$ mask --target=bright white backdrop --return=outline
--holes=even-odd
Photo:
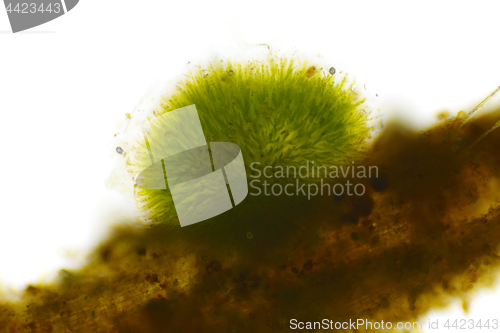
[[[153,83],[179,75],[188,61],[202,58],[229,45],[265,43],[297,48],[301,51],[321,54],[337,68],[352,75],[367,88],[367,94],[387,117],[397,114],[420,127],[428,126],[436,112],[445,109],[455,112],[470,109],[500,84],[500,48],[498,44],[498,3],[493,1],[461,2],[425,2],[373,1],[275,2],[269,1],[225,2],[82,0],[76,8],[63,17],[23,33],[11,34],[6,12],[0,9],[0,130],[2,188],[0,194],[0,282],[18,291],[24,284],[52,278],[59,267],[78,266],[88,249],[102,240],[113,216],[124,223],[134,217],[134,208],[117,193],[107,190],[105,184],[114,164],[115,154],[110,142],[118,123],[136,106]],[[485,291],[472,302],[470,316],[478,319],[499,316],[495,310],[500,303],[500,291]],[[457,301],[449,311],[430,314],[424,318],[466,318]]]

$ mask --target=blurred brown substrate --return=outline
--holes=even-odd
[[[231,224],[225,229],[223,219],[204,222],[202,227],[181,229],[121,227],[96,250],[88,265],[78,271],[61,273],[61,280],[54,284],[28,287],[19,302],[4,302],[0,309],[0,332],[288,332],[290,318],[305,321],[364,319],[391,321],[413,321],[430,309],[445,305],[455,295],[467,300],[472,291],[491,282],[499,265],[500,221],[499,207],[500,197],[500,130],[494,131],[479,142],[474,141],[500,120],[500,112],[475,118],[458,131],[460,117],[442,122],[430,130],[417,133],[396,122],[387,126],[373,145],[362,165],[379,167],[379,178],[362,180],[368,191],[363,197],[317,197],[310,201],[302,198],[250,198],[223,218],[244,222]],[[255,209],[248,208],[259,204],[259,200],[271,200]]]

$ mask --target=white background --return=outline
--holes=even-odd
[[[114,165],[116,154],[110,143],[118,122],[131,112],[155,81],[178,76],[188,61],[203,58],[238,42],[296,47],[302,52],[319,53],[340,71],[347,72],[366,86],[366,94],[387,118],[397,114],[419,127],[428,126],[436,112],[447,109],[453,112],[469,110],[500,84],[499,7],[494,1],[444,2],[353,1],[348,3],[332,1],[276,2],[271,1],[223,2],[81,0],[80,4],[63,17],[23,33],[11,34],[7,14],[0,9],[0,169],[2,180],[0,194],[0,281],[10,293],[23,287],[24,283],[49,280],[60,267],[76,267],[89,249],[103,238],[110,222],[125,223],[134,217],[134,208],[120,194],[106,189],[105,183]],[[499,318],[500,291],[486,290],[471,303],[471,318]],[[432,313],[422,318],[467,318],[456,301],[450,310]]]

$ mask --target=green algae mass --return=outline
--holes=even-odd
[[[293,59],[281,58],[272,55],[261,61],[250,61],[245,63],[217,61],[188,74],[184,81],[177,83],[176,88],[152,114],[147,125],[149,140],[162,140],[164,124],[158,117],[167,112],[194,104],[198,112],[207,142],[233,142],[241,147],[248,177],[251,173],[250,165],[255,162],[261,166],[305,166],[308,161],[325,166],[349,163],[362,155],[369,130],[367,123],[368,114],[359,95],[345,77],[337,78],[311,64]],[[154,190],[137,187],[135,193],[144,219],[155,224],[179,225],[169,190]],[[134,145],[132,164],[143,169],[150,161],[147,146],[139,140]],[[273,198],[261,198],[244,205],[245,209],[267,211],[279,204]],[[234,224],[234,213],[222,218],[229,224]],[[206,226],[190,226],[191,229],[210,228]],[[268,179],[271,184],[280,180]],[[253,230],[245,230],[242,235]]]

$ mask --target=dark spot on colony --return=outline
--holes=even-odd
[[[303,271],[308,271],[312,270],[312,269],[314,265],[313,261],[311,260],[307,261],[303,266]]]
[[[146,304],[145,308],[146,312],[151,316],[156,317],[160,317],[157,321],[161,321],[166,318],[170,318],[175,314],[176,308],[172,301],[164,299],[152,299]]]
[[[377,178],[373,178],[371,181],[371,185],[374,190],[378,192],[382,192],[386,190],[388,187],[388,182],[387,177],[386,175],[382,173]]]
[[[340,219],[344,222],[348,222],[353,224],[357,224],[358,222],[358,218],[354,213],[350,213],[348,214],[342,215]]]
[[[157,274],[147,274],[146,277],[146,281],[150,283],[157,283],[159,282]]]
[[[222,270],[222,266],[220,262],[215,260],[213,260],[207,265],[206,266],[206,271],[209,275],[210,274],[213,272],[217,273],[221,271]]]
[[[254,290],[258,288],[260,284],[260,277],[256,275],[251,275],[249,271],[244,271],[240,273],[239,272],[238,276],[233,279],[233,281],[235,284],[235,290],[237,295],[238,293],[241,297],[242,296],[248,293],[249,291]]]
[[[100,253],[103,261],[106,262],[109,260],[111,254],[111,250],[107,247],[106,247],[102,249],[101,249]]]
[[[365,217],[370,215],[374,207],[374,203],[372,198],[368,196],[362,196],[355,201],[353,205],[353,212],[355,216],[360,217]]]
[[[390,304],[389,300],[385,297],[383,297],[382,299],[381,297],[380,303],[381,304],[379,304],[381,308],[385,309],[389,307],[390,305]]]

